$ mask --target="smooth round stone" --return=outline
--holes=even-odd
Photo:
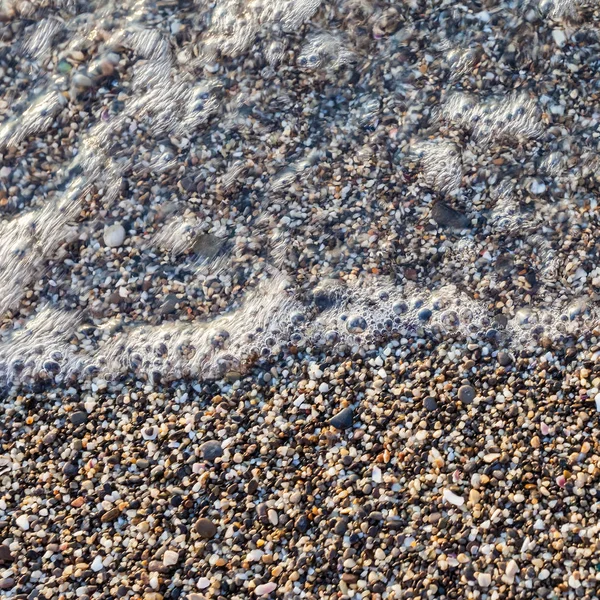
[[[426,397],[423,403],[425,409],[429,411],[433,411],[437,409],[438,405],[435,399],[431,397]]]
[[[78,411],[71,414],[70,419],[71,423],[76,426],[77,426],[86,422],[88,417],[88,416],[87,412],[83,411]]]
[[[511,364],[512,362],[512,358],[509,353],[504,351],[500,351],[497,356],[499,364],[502,366],[507,366]]]
[[[103,238],[106,246],[114,248],[121,246],[125,240],[126,234],[124,227],[118,223],[105,227],[104,230]]]
[[[202,538],[207,539],[213,538],[217,532],[217,526],[210,520],[206,518],[201,518],[194,524],[194,529]]]
[[[464,385],[459,388],[458,393],[458,397],[464,404],[468,404],[472,403],[476,395],[476,391],[472,386],[468,385]]]
[[[219,457],[223,456],[224,452],[221,445],[218,441],[214,440],[210,440],[200,445],[200,450],[203,458],[208,461],[214,461]]]

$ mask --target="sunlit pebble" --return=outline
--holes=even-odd
[[[23,514],[16,518],[16,523],[21,529],[25,531],[29,530],[30,527],[29,522],[27,515]]]
[[[550,429],[547,424],[546,424],[542,422],[540,426],[540,430],[543,435],[547,435],[550,433]]]
[[[561,475],[556,478],[556,483],[562,488],[564,488],[566,484],[566,480],[564,476],[562,475]]]
[[[263,596],[269,594],[277,589],[277,585],[273,582],[267,582],[269,583],[258,585],[255,589],[255,594],[258,596]]]
[[[90,567],[94,572],[97,572],[103,569],[104,567],[102,560],[102,557],[98,554],[94,559]]]
[[[480,587],[489,587],[491,584],[491,575],[488,573],[479,573],[477,576],[477,581]]]
[[[373,466],[372,476],[372,480],[376,483],[381,483],[382,481],[382,473],[380,469],[376,466],[374,468]]]
[[[198,580],[197,585],[198,589],[202,590],[207,588],[210,587],[211,583],[209,579],[205,577],[202,577]]]
[[[461,506],[464,504],[465,500],[450,490],[444,488],[443,494],[443,498],[445,501],[457,506]]]

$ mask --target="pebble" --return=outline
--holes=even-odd
[[[468,385],[464,385],[459,388],[458,393],[458,397],[464,404],[468,404],[472,403],[476,395],[476,391],[472,386]]]
[[[513,361],[511,356],[508,352],[504,351],[499,351],[497,357],[498,357],[498,361],[501,366],[506,366],[510,365]]]
[[[423,403],[425,408],[429,411],[433,411],[437,409],[438,405],[436,401],[433,397],[429,396],[425,398]]]
[[[104,231],[103,237],[105,245],[112,248],[116,248],[122,246],[126,236],[126,233],[124,228],[121,224],[117,223],[109,226],[105,226]]]
[[[353,423],[353,412],[352,408],[348,407],[343,409],[330,419],[329,424],[339,430],[343,430],[352,427]]]
[[[74,412],[70,417],[70,420],[73,425],[77,426],[86,422],[88,418],[88,416],[87,412],[83,411],[76,411],[78,412]]]
[[[97,555],[94,559],[90,566],[90,567],[94,572],[98,572],[102,570],[104,568],[102,558],[101,556]]]
[[[214,440],[210,440],[205,442],[200,446],[200,450],[203,458],[208,461],[213,462],[218,458],[223,456],[224,453],[221,445],[218,441]]]
[[[491,584],[491,575],[488,573],[479,573],[477,576],[477,581],[479,586],[482,587],[489,587]]]
[[[197,585],[198,589],[203,590],[209,588],[211,584],[210,580],[206,577],[202,577],[198,580]]]
[[[166,550],[163,556],[163,564],[167,567],[175,565],[178,561],[179,559],[179,555],[177,552],[170,550]]]
[[[28,516],[24,514],[20,514],[16,519],[16,523],[22,530],[27,531],[29,530],[30,526]]]
[[[216,525],[210,520],[206,518],[201,518],[196,521],[194,526],[194,530],[204,539],[209,539],[213,538],[216,534],[218,529]]]
[[[458,506],[462,506],[465,502],[463,498],[459,496],[450,490],[444,488],[443,495],[444,500],[454,505]]]
[[[255,588],[255,594],[258,596],[262,596],[267,595],[271,593],[277,589],[277,585],[273,582],[263,584],[259,585]]]

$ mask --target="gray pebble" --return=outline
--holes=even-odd
[[[71,423],[76,426],[77,426],[86,422],[88,418],[88,415],[86,411],[78,411],[71,414],[70,419]]]
[[[426,397],[423,403],[423,404],[426,410],[431,411],[435,411],[438,407],[438,405],[435,399],[431,397]]]
[[[219,457],[223,456],[223,450],[220,443],[215,440],[211,440],[204,443],[200,446],[200,450],[204,459],[211,462],[215,460]]]
[[[468,385],[464,385],[459,388],[458,393],[458,397],[464,404],[468,404],[472,403],[476,395],[476,391],[472,386]]]

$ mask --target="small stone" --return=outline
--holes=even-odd
[[[112,248],[120,247],[123,243],[125,239],[126,233],[124,227],[119,223],[104,227],[104,233],[103,237],[105,245]]]
[[[203,459],[212,462],[218,458],[223,456],[223,450],[221,445],[218,441],[214,440],[210,440],[200,445],[200,449]]]
[[[277,512],[273,509],[269,509],[268,512],[268,519],[270,523],[274,526],[278,526],[278,516]]]
[[[461,506],[465,503],[464,498],[460,497],[450,490],[444,488],[443,495],[443,499],[448,502],[457,506]]]
[[[475,397],[476,393],[475,389],[469,385],[464,385],[459,388],[458,393],[458,397],[464,404],[468,404],[472,403]]]
[[[197,585],[198,589],[203,590],[203,589],[207,589],[211,584],[210,580],[206,577],[202,577],[198,580]]]
[[[552,36],[554,41],[558,47],[562,47],[566,42],[567,38],[565,33],[563,30],[559,29],[554,29],[552,32]]]
[[[458,229],[464,229],[468,227],[469,223],[469,219],[462,213],[456,210],[443,202],[439,201],[432,207],[431,216],[436,223],[442,227],[448,227]]]
[[[210,520],[206,518],[201,518],[194,524],[194,529],[201,537],[205,539],[210,539],[216,535],[218,527]]]
[[[519,568],[517,562],[513,559],[507,563],[507,565],[505,571],[506,576],[510,579],[514,579],[519,570]]]
[[[425,409],[429,411],[433,411],[437,409],[438,405],[435,399],[434,398],[429,396],[425,398],[423,404]]]
[[[530,189],[530,190],[534,195],[539,195],[543,194],[546,190],[546,185],[542,182],[536,180],[531,184]]]
[[[480,587],[489,587],[491,584],[491,575],[488,573],[479,573],[477,576],[477,581]]]
[[[319,392],[322,393],[327,393],[329,390],[329,385],[325,382],[324,382],[320,384],[319,388]]]
[[[29,522],[27,515],[23,514],[16,518],[16,523],[21,529],[25,531],[29,530],[30,527]]]
[[[74,464],[69,462],[64,465],[64,466],[62,470],[63,474],[67,477],[71,478],[76,476],[79,471],[78,466]]]
[[[116,507],[109,510],[103,514],[101,518],[101,522],[104,523],[113,521],[117,519],[121,513],[121,511]]]
[[[83,411],[78,411],[71,414],[70,419],[71,423],[76,426],[82,424],[87,421],[88,416],[87,412]]]
[[[335,416],[330,419],[329,424],[339,430],[343,430],[352,427],[353,423],[353,412],[352,408],[348,407],[340,411]]]
[[[90,567],[94,572],[98,572],[102,570],[104,567],[102,560],[102,557],[98,554],[94,559],[90,566]]]
[[[166,550],[163,556],[163,564],[168,567],[177,564],[178,560],[179,560],[179,555],[177,552],[170,550]]]
[[[73,85],[79,88],[88,88],[92,86],[93,82],[91,78],[86,75],[82,73],[75,73],[72,78]]]
[[[13,588],[15,585],[15,579],[11,577],[6,577],[8,578],[4,578],[0,579],[0,589],[3,590],[7,590]]]
[[[269,583],[258,585],[255,589],[255,594],[258,596],[263,596],[269,594],[275,590],[277,589],[277,585],[273,582],[269,582]]]
[[[504,351],[499,351],[497,357],[498,361],[501,366],[507,366],[511,364],[513,360],[511,356],[508,352]]]
[[[310,526],[310,522],[307,517],[306,515],[300,515],[296,520],[294,524],[295,529],[299,531],[300,533],[304,533],[308,530]]]
[[[12,563],[14,560],[8,546],[4,544],[0,544],[0,565],[4,565]]]

